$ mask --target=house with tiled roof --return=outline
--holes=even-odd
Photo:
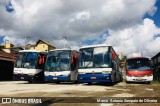
[[[31,49],[32,50],[33,49],[38,50],[42,50],[47,51],[55,49],[56,47],[47,42],[43,40],[39,40],[35,43],[37,44],[28,44],[26,47],[26,49]]]

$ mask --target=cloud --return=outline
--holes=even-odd
[[[140,55],[141,51],[144,56],[150,56],[150,57],[154,55],[158,52],[160,51],[159,44],[160,46],[160,39],[158,36],[155,40],[154,37],[154,35],[156,35],[160,34],[160,28],[159,28],[154,24],[153,20],[147,18],[145,19],[144,19],[142,24],[138,24],[138,25],[123,29],[118,31],[110,30],[110,36],[108,36],[108,38],[105,43],[113,45],[116,49],[118,51],[124,52],[123,53],[124,55],[128,55],[129,57],[134,56]]]
[[[53,44],[58,47],[63,47],[63,36],[66,36],[68,40],[67,44],[71,46],[76,48],[84,44],[79,43],[88,39],[97,38],[97,41],[93,42],[96,44],[104,41],[105,38],[107,39],[108,37],[103,37],[103,39],[99,40],[98,36],[107,29],[112,33],[115,32],[119,32],[122,30],[127,32],[124,33],[129,33],[128,30],[130,28],[135,27],[142,23],[143,23],[143,18],[145,14],[153,15],[156,10],[155,4],[156,0],[84,0],[86,1],[78,0],[40,0],[12,0],[11,3],[13,7],[15,12],[13,13],[6,12],[5,7],[8,1],[6,0],[1,0],[0,3],[0,34],[6,35],[6,39],[9,39],[12,43],[17,44],[23,44],[23,40],[25,36],[31,36],[30,42],[34,42],[39,39],[43,39]],[[121,39],[130,39],[128,38],[133,36],[124,35]],[[129,50],[135,51],[137,47],[133,47]],[[131,45],[128,40],[127,42]],[[132,33],[132,29],[131,30]]]

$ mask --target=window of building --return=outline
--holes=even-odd
[[[42,48],[45,48],[45,45],[43,43]]]

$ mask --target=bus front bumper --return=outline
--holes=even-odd
[[[149,76],[137,77],[133,76],[129,77],[131,76],[126,76],[126,81],[133,82],[144,82],[153,81],[153,76]]]
[[[68,76],[53,76],[49,75],[51,76],[45,76],[45,81],[51,81],[55,82],[60,81],[70,81],[70,77]]]
[[[31,76],[27,74],[14,74],[13,77],[14,80],[17,80],[28,81],[35,78],[33,77],[35,76]]]
[[[79,82],[112,82],[111,78],[111,74],[79,74],[78,77]]]

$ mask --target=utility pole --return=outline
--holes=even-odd
[[[68,37],[64,36],[64,48],[66,48],[67,38]]]
[[[25,41],[24,50],[26,49],[26,45],[27,37],[29,40],[30,37],[29,36],[25,36]]]
[[[140,52],[140,55],[143,56],[143,54],[144,53]]]

